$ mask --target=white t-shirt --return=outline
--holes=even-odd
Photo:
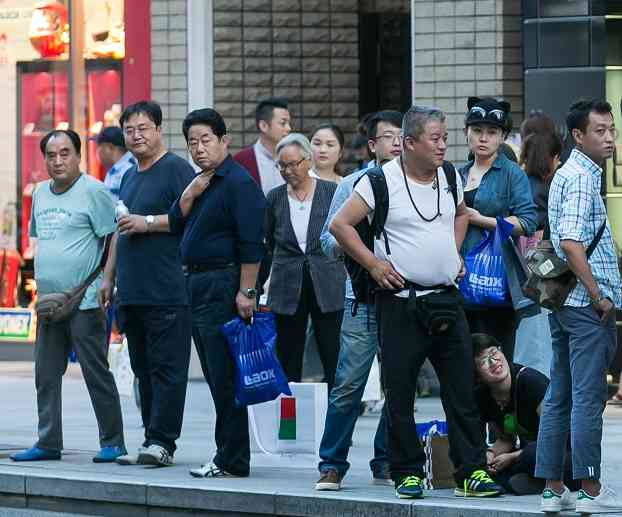
[[[375,255],[382,260],[389,261],[402,277],[412,282],[426,286],[454,284],[460,269],[461,263],[455,240],[454,229],[455,206],[442,166],[438,170],[440,193],[440,216],[430,222],[424,221],[415,210],[409,197],[399,159],[398,157],[383,166],[389,194],[389,209],[385,228],[391,254],[389,258],[386,253],[384,237],[375,241]],[[412,198],[419,212],[429,220],[437,214],[437,198],[438,192],[432,183],[425,185],[407,179]],[[368,178],[364,176],[354,189],[373,211],[375,204],[372,188]],[[463,192],[460,176],[456,174],[458,205],[463,201]],[[406,296],[405,290],[401,295]]]
[[[276,167],[275,160],[269,151],[261,143],[258,139],[254,145],[254,149],[260,178],[262,190],[265,196],[273,189],[285,183],[280,173]]]
[[[288,195],[289,206],[290,210],[290,220],[299,246],[304,254],[306,251],[307,233],[309,222],[312,203],[312,195],[309,195],[307,199],[303,202],[293,199],[292,196]]]

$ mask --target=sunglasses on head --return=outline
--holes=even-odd
[[[487,112],[483,107],[475,106],[470,109],[469,114],[469,120],[477,119],[481,119],[482,121],[489,120],[495,120],[499,122],[504,122],[506,118],[506,114],[503,110],[499,109],[494,109]]]

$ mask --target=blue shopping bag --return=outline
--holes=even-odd
[[[502,248],[505,241],[510,237],[513,225],[498,216],[496,231],[485,231],[482,240],[471,250],[464,257],[466,272],[465,277],[459,282],[459,289],[464,298],[466,304],[490,306],[507,305],[510,299],[507,279],[504,265]]]
[[[281,393],[291,396],[291,392],[285,375],[275,353],[276,333],[273,313],[255,313],[250,324],[237,317],[222,326],[221,330],[226,339],[231,356],[235,364],[235,401],[238,406],[246,406],[265,402],[276,399]]]

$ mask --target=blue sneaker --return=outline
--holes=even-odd
[[[9,456],[11,460],[18,462],[36,461],[40,461],[61,460],[61,452],[57,450],[51,450],[43,449],[36,447],[30,447],[32,448],[16,453]]]
[[[123,446],[108,446],[106,447],[102,447],[98,453],[93,459],[93,463],[110,463],[115,462],[117,458],[127,455],[127,449]]]
[[[414,475],[410,475],[403,478],[399,482],[396,482],[396,494],[399,499],[420,499],[424,497],[423,488],[423,479]]]

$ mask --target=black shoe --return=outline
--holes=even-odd
[[[398,498],[409,499],[420,499],[424,497],[423,490],[423,481],[420,477],[413,475],[402,478],[400,482],[396,484],[396,494]]]
[[[456,496],[467,497],[493,497],[501,495],[504,492],[503,488],[492,480],[486,471],[480,469],[472,472],[472,474],[464,479],[462,488],[459,487],[455,489],[454,493]]]

